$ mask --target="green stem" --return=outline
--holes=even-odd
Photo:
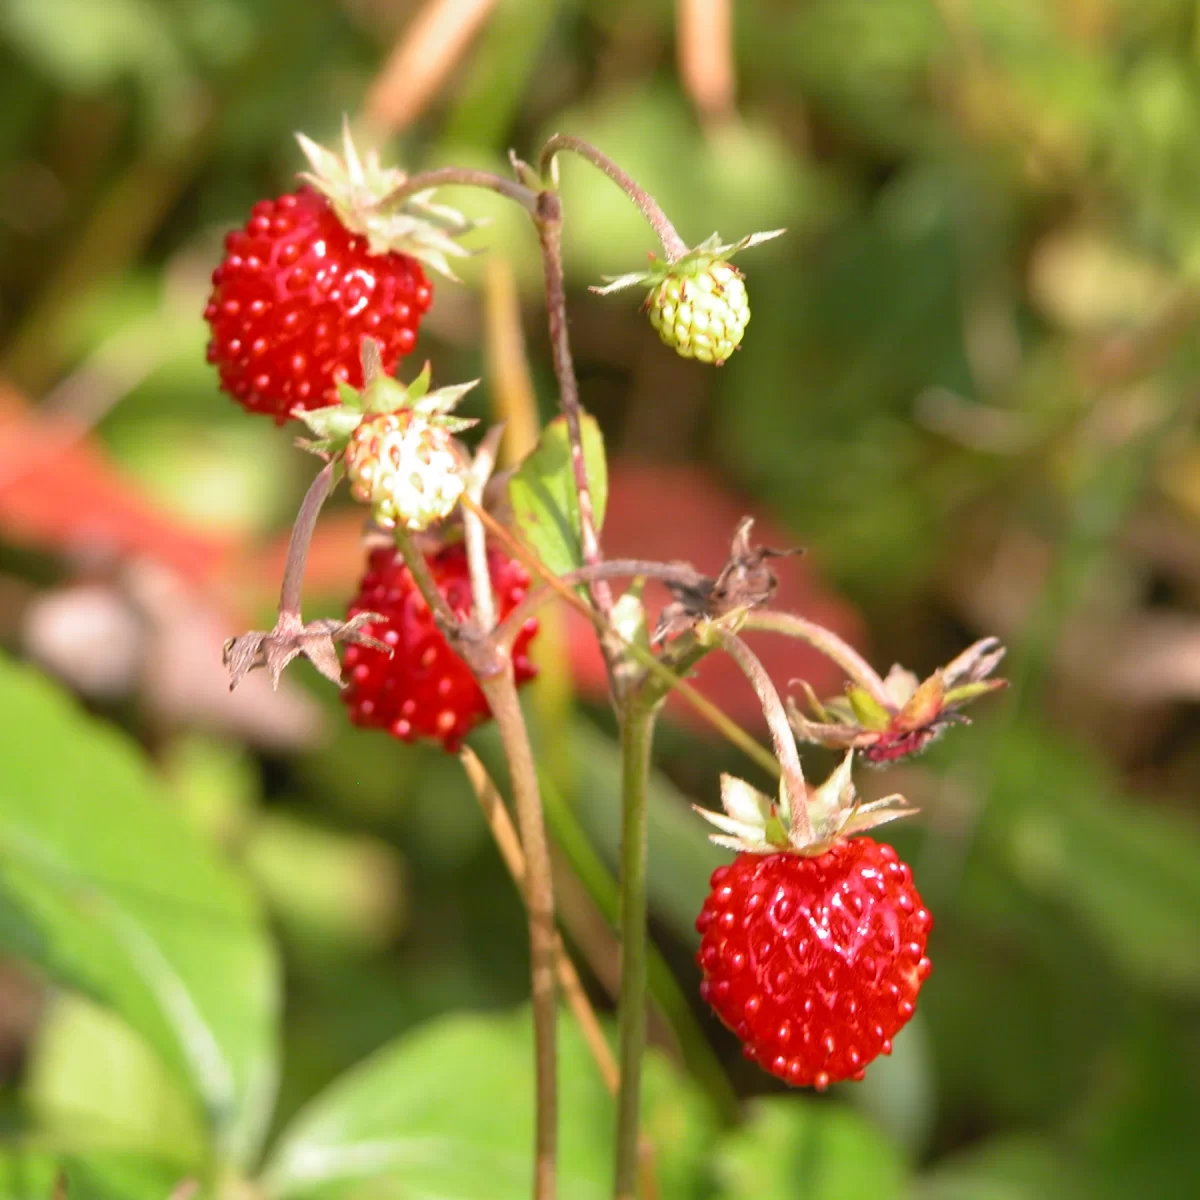
[[[620,858],[620,989],[618,1007],[618,1058],[621,1084],[618,1092],[614,1200],[636,1200],[639,1162],[639,1129],[641,1069],[645,1043],[647,911],[647,799],[651,749],[658,706],[631,697],[621,715],[622,791],[622,824]]]
[[[738,1099],[675,974],[653,942],[647,939],[647,983],[651,1002],[668,1025],[678,1045],[686,1071],[704,1088],[717,1120],[729,1127],[739,1119],[740,1112]],[[618,885],[607,865],[593,846],[574,811],[546,771],[539,771],[539,780],[549,832],[573,873],[580,881],[601,915],[613,926],[617,924],[620,907]]]

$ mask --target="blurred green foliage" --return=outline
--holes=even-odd
[[[457,163],[505,171],[509,146],[528,156],[556,129],[591,138],[655,193],[687,240],[786,225],[790,235],[744,258],[754,315],[742,351],[719,372],[673,359],[628,299],[589,297],[585,286],[642,264],[654,238],[617,188],[577,159],[562,161],[571,328],[584,401],[605,431],[612,508],[621,504],[619,460],[695,461],[810,547],[810,563],[866,617],[878,667],[898,659],[923,673],[983,633],[1009,642],[1012,689],[916,764],[867,785],[903,789],[926,815],[895,836],[935,917],[932,976],[893,1056],[829,1098],[784,1093],[749,1066],[697,1000],[691,923],[717,855],[686,804],[715,802],[717,772],[747,764],[710,735],[672,726],[660,738],[650,834],[656,1033],[645,1108],[662,1200],[1188,1198],[1200,1177],[1200,720],[1200,354],[1200,6],[1192,0],[748,0],[734,6],[738,115],[701,122],[679,80],[671,3],[500,0],[434,100],[385,149],[411,168]],[[457,763],[347,726],[332,690],[296,671],[325,734],[272,741],[248,715],[215,724],[149,690],[144,663],[118,692],[54,683],[14,658],[48,659],[26,615],[64,587],[124,579],[63,539],[32,545],[4,498],[21,481],[0,477],[0,848],[0,1197],[50,1197],[61,1164],[74,1197],[161,1198],[190,1176],[227,1198],[260,1178],[264,1196],[524,1196],[530,1100],[525,922]],[[328,141],[363,98],[420,5],[348,0],[0,0],[0,372],[25,398],[98,420],[99,444],[159,511],[243,549],[285,529],[308,470],[283,433],[248,417],[216,392],[200,313],[221,237],[259,197],[286,189],[299,165],[294,128]],[[614,961],[607,927],[616,839],[616,747],[605,714],[562,691],[563,663],[549,660],[529,697],[556,803],[555,836],[581,885],[568,886],[588,989],[606,1011]],[[584,1051],[564,1024],[564,1196],[606,1195],[611,1111]],[[535,240],[523,215],[494,196],[451,194],[490,223],[472,242],[513,263],[543,417],[555,411]],[[482,254],[438,292],[419,347],[445,381],[483,373]],[[335,613],[356,582],[349,576],[312,600]],[[275,583],[219,582],[267,607]],[[494,733],[482,729],[473,744],[501,775]],[[52,457],[28,486],[54,491]],[[745,1105],[732,1122],[726,1073]],[[486,386],[464,408],[487,415]]]

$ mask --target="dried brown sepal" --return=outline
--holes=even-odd
[[[345,687],[335,646],[339,642],[359,643],[391,654],[391,647],[360,631],[365,624],[382,623],[386,619],[378,613],[358,613],[347,622],[330,618],[304,623],[298,613],[281,613],[274,629],[268,632],[252,631],[228,640],[223,647],[223,661],[229,671],[231,692],[251,670],[265,667],[271,675],[273,686],[277,688],[283,671],[292,660],[301,655],[307,658],[322,675],[341,687]]]
[[[820,702],[805,684],[805,697],[810,715],[805,714],[795,700],[788,698],[789,720],[799,739],[837,750],[855,750],[869,763],[880,767],[923,751],[952,724],[970,722],[958,709],[983,695],[1007,686],[1007,681],[987,678],[1004,656],[1005,649],[995,637],[980,640],[922,682],[912,672],[894,665],[884,681],[888,701],[886,705],[859,688],[851,687],[844,696]]]
[[[767,560],[803,553],[801,548],[781,549],[752,545],[751,536],[754,519],[746,516],[738,525],[732,541],[730,558],[715,579],[696,573],[693,580],[668,582],[668,587],[675,599],[664,608],[651,642],[657,644],[693,628],[705,621],[717,620],[739,611],[748,611],[766,604],[778,586],[778,581]]]

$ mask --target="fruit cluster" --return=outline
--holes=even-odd
[[[431,244],[445,251],[438,234],[413,221],[380,221],[378,212],[357,193],[371,170],[378,178],[373,203],[396,182],[396,175],[359,163],[349,140],[342,160],[302,139],[315,173],[299,190],[256,203],[244,228],[228,234],[205,314],[212,330],[207,356],[217,369],[221,387],[248,411],[272,416],[277,423],[300,418],[319,438],[307,446],[326,457],[341,457],[355,498],[367,505],[379,527],[423,531],[450,515],[465,488],[465,472],[452,435],[473,423],[448,415],[467,387],[429,391],[427,371],[406,387],[391,374],[412,351],[434,292],[420,262]],[[343,661],[350,678],[343,697],[356,724],[384,729],[401,740],[431,739],[453,753],[470,730],[488,715],[487,700],[465,664],[453,653],[397,549],[374,549],[346,619],[356,624]],[[426,554],[427,568],[443,597],[460,620],[473,611],[466,555],[461,542],[452,541]],[[530,578],[519,564],[491,546],[487,561],[501,618],[525,595]],[[520,685],[536,674],[526,652],[538,625],[532,619],[517,638],[513,653],[515,679]]]
[[[395,531],[396,544],[374,547],[345,622],[300,623],[298,612],[283,612],[275,632],[235,639],[234,681],[256,664],[278,671],[303,652],[326,674],[340,679],[334,641],[344,642],[345,701],[351,721],[403,740],[432,739],[451,753],[489,713],[485,692],[449,643],[426,598],[441,595],[446,626],[472,617],[473,596],[466,548],[445,524],[476,479],[454,435],[474,423],[451,412],[472,384],[430,391],[428,369],[406,386],[392,373],[413,350],[433,292],[422,263],[449,273],[445,255],[462,252],[447,233],[467,225],[424,193],[395,209],[391,199],[409,194],[404,175],[358,159],[348,138],[343,159],[300,139],[314,171],[299,190],[255,206],[245,227],[229,235],[205,314],[213,333],[208,352],[224,389],[247,410],[304,422],[316,439],[301,443],[348,476],[353,497],[370,508],[376,528]],[[869,671],[841,696],[822,703],[809,692],[807,715],[793,704],[789,722],[773,686],[768,689],[788,741],[775,741],[780,757],[794,763],[773,799],[730,776],[722,778],[723,813],[702,812],[720,832],[712,840],[737,852],[734,862],[715,871],[699,918],[701,993],[753,1060],[787,1083],[823,1089],[835,1081],[858,1078],[914,1014],[917,995],[931,968],[925,949],[933,921],[894,850],[864,833],[910,811],[899,796],[861,804],[850,776],[855,755],[880,766],[919,751],[961,716],[960,707],[1001,685],[988,678],[1004,650],[985,638],[924,682],[897,667],[884,681]],[[755,234],[728,245],[714,236],[688,250],[671,229],[666,262],[610,281],[602,292],[643,285],[652,326],[680,355],[720,366],[738,348],[751,315],[743,278],[730,257],[783,231]],[[744,522],[725,574],[676,594],[676,616],[655,639],[710,633],[737,657],[737,621],[769,596],[775,579],[762,563],[778,551],[752,551]],[[492,545],[485,559],[500,621],[521,604],[531,583],[524,568]],[[792,736],[847,751],[841,765],[819,789],[805,787],[790,743]],[[538,624],[530,618],[513,641],[511,657],[517,684],[535,677],[528,652]],[[432,530],[431,548],[421,553],[408,535]],[[739,580],[746,600],[729,600]]]

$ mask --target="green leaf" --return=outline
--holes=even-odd
[[[534,1139],[531,1025],[528,1010],[505,1016],[456,1015],[433,1021],[376,1053],[311,1103],[283,1135],[264,1177],[272,1197],[435,1197],[444,1200],[528,1200]],[[572,1022],[560,1020],[560,1194],[573,1200],[604,1200],[609,1194],[613,1108]],[[656,1141],[656,1167],[663,1200],[680,1200],[696,1193],[701,1149],[712,1135],[702,1100],[653,1053],[646,1060],[644,1121]]]
[[[1084,1164],[1065,1154],[1049,1140],[1026,1135],[1009,1135],[993,1138],[980,1145],[941,1160],[933,1170],[918,1178],[912,1192],[913,1200],[1028,1200],[1032,1197],[1053,1196],[1057,1200],[1096,1200],[1100,1181],[1088,1176]]]
[[[243,1163],[256,1153],[272,1106],[276,1073],[274,1036],[278,990],[277,965],[257,906],[248,890],[166,802],[167,793],[129,739],[84,714],[63,692],[37,673],[0,658],[0,726],[9,731],[4,758],[5,785],[0,791],[0,946],[39,963],[53,977],[119,1012],[202,1103],[220,1152]]]
[[[1123,796],[1118,783],[1092,755],[1037,726],[1023,723],[1007,734],[997,761],[990,832],[1014,875],[1034,894],[1064,905],[1090,931],[1118,967],[1140,981],[1195,996],[1200,993],[1200,879],[1193,867],[1200,855],[1200,824],[1138,798]]]
[[[0,30],[25,54],[66,87],[81,90],[97,89],[127,74],[161,80],[173,73],[186,77],[186,66],[174,41],[167,14],[149,0],[110,0],[100,5],[83,0],[10,0],[0,8]]]
[[[187,1097],[142,1040],[109,1011],[68,993],[59,994],[39,1026],[23,1088],[23,1101],[40,1135],[76,1149],[99,1148],[153,1154],[177,1165],[180,1173],[203,1169],[209,1149],[196,1104]]]
[[[878,1131],[849,1109],[796,1096],[755,1102],[748,1125],[727,1137],[717,1149],[718,1200],[791,1200],[794,1196],[809,1200],[845,1200],[850,1197],[895,1197],[903,1195],[908,1171],[900,1152]]]
[[[515,516],[523,533],[548,568],[558,575],[582,565],[578,508],[566,420],[560,416],[550,421],[543,431],[537,447],[527,456],[510,482],[510,496]],[[603,526],[607,498],[607,474],[603,439],[598,423],[589,414],[583,414],[581,424],[585,460],[597,531]]]
[[[52,1200],[60,1170],[65,1175],[67,1200],[164,1200],[186,1178],[177,1168],[142,1155],[112,1151],[89,1151],[86,1156],[54,1151],[40,1144],[27,1147],[0,1145],[0,1200]]]

